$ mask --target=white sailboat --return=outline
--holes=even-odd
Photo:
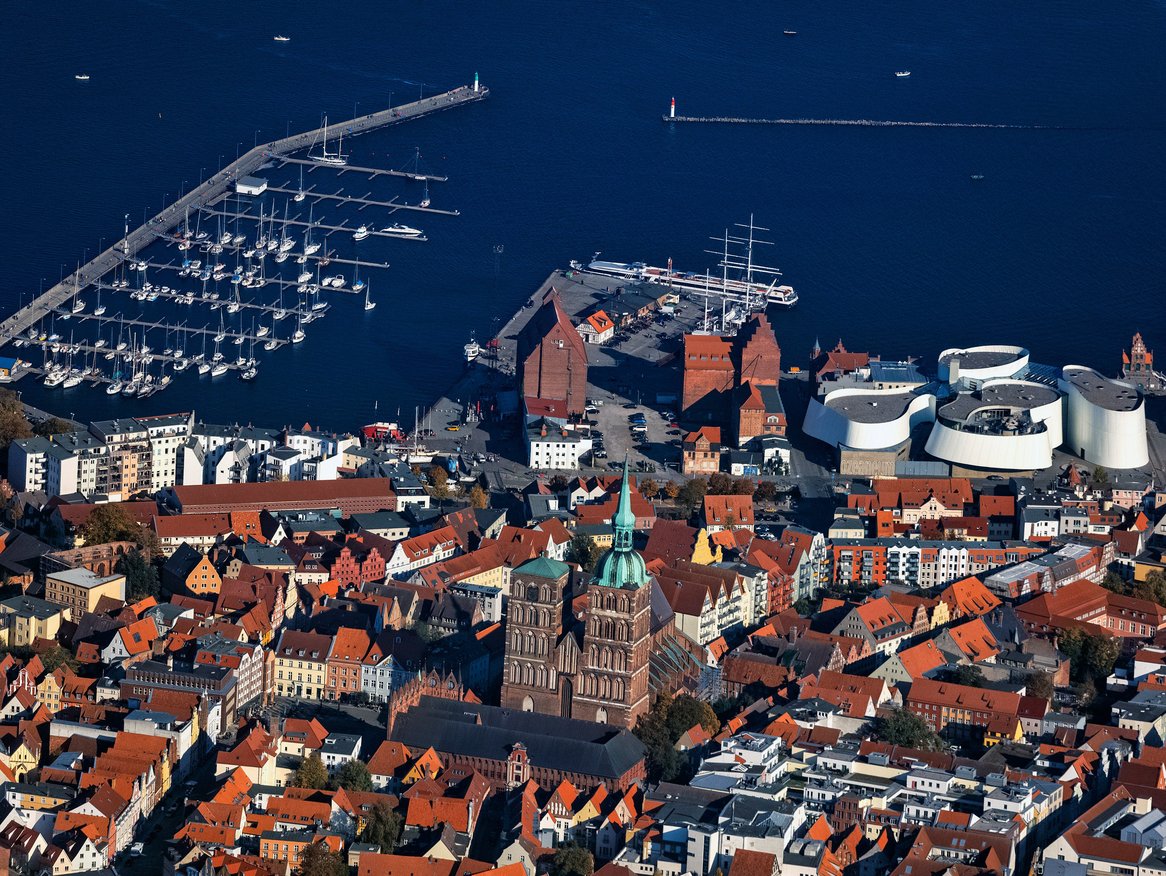
[[[300,167],[300,182],[299,189],[292,199],[296,202],[301,202],[305,199],[306,195],[303,184],[303,164]]]
[[[312,160],[320,163],[335,166],[343,166],[347,165],[348,157],[342,153],[342,142],[343,132],[341,132],[336,153],[329,153],[327,146],[328,120],[325,115],[323,129],[323,139],[322,150],[320,154],[309,153],[308,157]]]
[[[370,288],[368,284],[365,284],[365,299],[363,307],[365,311],[370,311],[376,308],[376,302],[371,301],[370,294]]]

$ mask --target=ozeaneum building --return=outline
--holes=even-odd
[[[1051,467],[1052,451],[1063,442],[1062,413],[1062,394],[1056,389],[1033,381],[1002,378],[986,380],[978,389],[958,392],[938,408],[935,423],[926,444],[926,450],[932,456],[967,468],[1018,471],[1037,470]]]
[[[1108,468],[1121,469],[1139,468],[1149,461],[1143,396],[1134,385],[1105,377],[1090,367],[1069,364],[1063,370],[1059,386],[1067,398],[1068,424],[1066,443],[1069,450],[1091,463]]]
[[[895,458],[903,455],[907,440],[915,428],[932,424],[924,447],[930,456],[968,470],[1029,471],[1051,467],[1053,451],[1064,443],[1071,452],[1094,464],[1117,469],[1138,468],[1148,461],[1144,401],[1135,386],[1103,377],[1093,369],[1074,365],[1059,369],[1030,362],[1027,348],[997,345],[945,350],[939,355],[937,381],[914,389],[840,388],[810,401],[803,428],[805,433],[838,449],[842,460],[849,457],[876,468],[882,464],[871,460],[882,453]]]

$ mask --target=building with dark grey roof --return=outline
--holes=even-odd
[[[644,746],[630,732],[603,724],[460,701],[422,697],[419,703],[395,718],[390,738],[407,746],[415,755],[432,747],[448,766],[452,764],[475,769],[498,787],[517,787],[532,778],[546,788],[568,779],[580,787],[603,784],[611,790],[625,790],[645,779]]]

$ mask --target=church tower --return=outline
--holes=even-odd
[[[563,637],[563,614],[565,597],[569,602],[568,583],[571,569],[566,564],[546,557],[537,557],[515,568],[512,573],[511,594],[508,599],[503,683],[500,705],[505,708],[571,717],[571,676],[576,668],[578,647],[570,633]]]
[[[631,729],[640,715],[646,713],[649,707],[648,670],[650,655],[650,581],[643,558],[634,550],[633,541],[636,518],[631,505],[628,463],[625,457],[618,507],[613,519],[613,545],[599,560],[587,589],[587,608],[577,684],[573,697],[572,717]]]

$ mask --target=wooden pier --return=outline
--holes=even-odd
[[[179,225],[188,211],[200,209],[230,189],[238,179],[253,173],[272,160],[314,145],[323,135],[325,129],[320,128],[257,146],[178,199],[155,216],[40,295],[0,322],[0,344],[7,343],[46,316],[50,314],[125,260]],[[365,115],[337,125],[329,125],[328,132],[342,128],[348,137],[484,100],[489,94],[489,88],[461,86],[450,91],[393,108]]]

